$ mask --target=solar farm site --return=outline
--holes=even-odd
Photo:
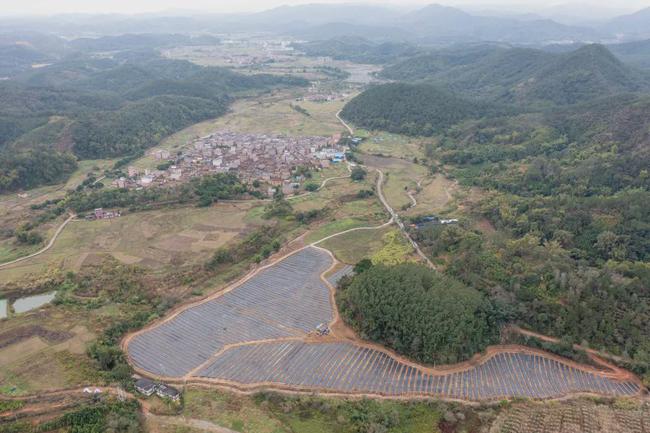
[[[556,398],[579,392],[609,396],[630,396],[640,393],[640,387],[634,380],[618,381],[613,372],[602,371],[540,352],[514,347],[491,350],[476,362],[436,368],[420,366],[404,361],[377,347],[341,339],[336,336],[314,337],[313,332],[320,324],[332,322],[336,316],[329,285],[350,271],[349,267],[341,269],[325,279],[321,276],[334,265],[334,259],[326,250],[309,246],[259,271],[240,284],[221,294],[186,308],[157,324],[131,336],[125,343],[129,361],[142,374],[169,380],[208,382],[244,389],[273,388],[285,390],[357,394],[397,397],[415,397],[428,396],[476,401],[506,398]]]

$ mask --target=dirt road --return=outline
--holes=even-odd
[[[394,209],[389,204],[383,193],[384,173],[378,168],[370,167],[375,169],[379,174],[377,185],[377,194],[382,204],[389,213],[391,217],[390,222],[395,222],[421,259],[432,269],[436,269],[435,266],[427,256],[423,252],[417,243],[413,240],[401,219]],[[340,116],[341,111],[336,113],[336,117],[340,122],[349,132],[352,136],[354,133],[353,128],[343,120]],[[417,203],[414,198],[410,196],[414,206]]]
[[[47,251],[51,248],[58,237],[67,224],[75,218],[76,218],[76,215],[72,214],[59,226],[54,234],[46,246],[40,250],[36,252],[26,256],[7,262],[0,264],[0,268],[26,260],[32,258],[41,254]]]

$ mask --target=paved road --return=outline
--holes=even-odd
[[[58,237],[67,224],[75,218],[76,218],[76,215],[72,214],[59,226],[53,236],[45,247],[38,251],[29,255],[7,262],[0,264],[0,268],[23,261],[32,258],[41,254],[47,251],[51,248]]]

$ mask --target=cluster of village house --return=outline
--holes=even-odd
[[[86,214],[85,219],[89,220],[108,219],[116,218],[121,216],[121,212],[118,210],[113,211],[111,210],[105,210],[102,208],[96,208],[93,213]]]
[[[166,150],[156,149],[150,153],[159,161],[173,161],[174,165],[169,166],[166,170],[139,170],[134,167],[128,167],[128,176],[117,179],[114,183],[118,188],[145,187],[155,184],[163,184],[173,181],[182,181],[195,177],[213,173],[236,172],[244,183],[251,183],[256,180],[267,184],[271,187],[269,193],[276,188],[282,188],[285,192],[297,189],[296,180],[292,175],[292,170],[299,165],[312,169],[324,168],[344,160],[344,147],[339,145],[340,133],[330,137],[314,136],[293,137],[280,135],[241,133],[226,131],[220,131],[195,140],[188,149],[179,155],[172,155]]]

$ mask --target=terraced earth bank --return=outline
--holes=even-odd
[[[613,372],[582,366],[557,357],[519,347],[490,348],[485,356],[473,362],[439,368],[419,366],[402,360],[379,348],[333,336],[314,337],[313,332],[319,324],[332,322],[336,318],[329,285],[351,270],[347,267],[333,274],[326,281],[322,276],[335,262],[327,250],[309,246],[264,269],[222,294],[186,308],[155,325],[127,338],[125,345],[129,360],[138,371],[146,375],[174,380],[205,382],[229,385],[242,389],[271,388],[301,391],[315,391],[399,397],[430,396],[477,401],[512,397],[555,398],[577,393],[587,393],[611,396],[637,395],[641,389],[633,378],[622,380]]]

